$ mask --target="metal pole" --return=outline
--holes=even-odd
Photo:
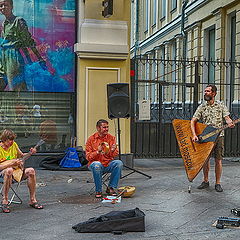
[[[120,120],[121,119],[117,118],[118,133],[118,142],[119,156],[119,160],[121,160],[121,147],[120,136],[121,132],[120,127]]]
[[[119,156],[119,160],[121,160],[121,148],[120,135],[121,131],[120,128],[120,120],[121,119],[117,118],[118,132],[118,142]],[[145,176],[149,178],[150,180],[151,178],[151,176],[144,173],[133,168],[129,167],[125,165],[124,166],[124,167],[130,170],[132,170],[132,172],[127,174],[126,175],[121,177],[121,179],[126,177],[134,173],[135,172],[136,172]]]

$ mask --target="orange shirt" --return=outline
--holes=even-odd
[[[97,131],[96,133],[89,137],[86,143],[86,157],[89,162],[88,165],[89,165],[94,161],[98,161],[102,163],[104,165],[103,166],[107,167],[112,160],[118,155],[118,149],[115,149],[115,151],[111,152],[111,146],[114,144],[116,144],[116,138],[110,134],[105,135],[107,136],[101,137],[99,135]],[[98,153],[98,146],[105,142],[107,142],[109,146],[109,152],[105,154]]]

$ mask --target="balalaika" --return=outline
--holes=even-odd
[[[183,159],[185,168],[187,175],[189,181],[192,182],[202,168],[204,164],[210,157],[213,149],[215,145],[217,139],[220,134],[224,129],[228,128],[228,125],[224,125],[223,127],[219,128],[215,128],[202,123],[196,122],[196,133],[199,139],[199,142],[193,142],[192,137],[191,124],[191,120],[174,119],[172,123],[173,125],[176,137],[179,147],[181,155]],[[240,122],[240,119],[233,120],[234,124]]]
[[[14,167],[13,174],[13,178],[18,182],[20,182],[22,180],[23,172],[23,168],[17,167],[15,169]],[[24,166],[25,161],[32,155],[31,151],[30,150],[28,153],[23,156],[20,160],[22,160]],[[45,141],[44,140],[40,140],[36,145],[37,146],[34,146],[35,149],[45,143]],[[3,159],[5,160],[0,160],[0,164],[2,165],[7,164],[11,161],[13,160],[9,160]]]

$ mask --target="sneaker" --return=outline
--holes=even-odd
[[[223,192],[223,190],[220,184],[215,184],[215,190],[218,192]]]
[[[199,189],[205,189],[209,187],[209,182],[204,182],[204,181],[196,188]]]

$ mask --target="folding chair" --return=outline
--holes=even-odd
[[[103,185],[107,188],[108,186],[106,182],[109,181],[110,175],[110,173],[104,173],[102,176],[102,181]],[[93,191],[95,187],[95,186],[94,186],[89,190],[90,194],[91,195],[95,192]],[[93,182],[91,180],[87,180],[87,183]]]
[[[20,184],[22,182],[15,182],[14,179],[11,187],[10,188],[10,192],[11,190],[12,194],[9,201],[8,205],[10,205],[12,203],[18,204],[22,204],[22,200],[18,194],[17,193],[18,188],[19,190]],[[3,192],[4,184],[3,186],[4,181],[3,176],[0,176],[0,182],[2,185],[1,189],[0,190],[2,196],[3,196]],[[16,185],[15,187],[12,185]]]

